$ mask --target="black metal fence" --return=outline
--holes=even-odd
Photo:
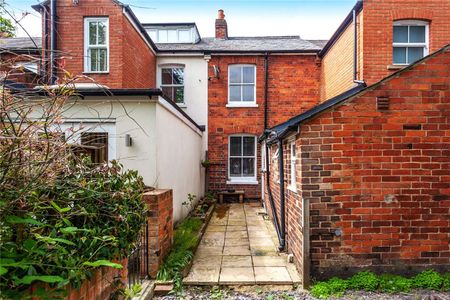
[[[129,287],[140,283],[144,280],[149,278],[149,253],[148,249],[149,241],[149,233],[148,222],[146,222],[141,231],[138,243],[136,247],[132,252],[128,259],[128,275]]]

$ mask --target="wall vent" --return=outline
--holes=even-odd
[[[377,109],[380,110],[389,110],[389,98],[387,97],[377,97]]]
[[[420,130],[422,129],[422,125],[420,124],[404,124],[403,126],[403,130]]]

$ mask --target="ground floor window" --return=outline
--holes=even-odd
[[[249,135],[234,135],[229,137],[229,179],[232,181],[256,181],[256,137]]]
[[[58,132],[64,136],[66,141],[72,148],[75,153],[87,155],[94,164],[101,164],[116,159],[116,128],[113,122],[94,123],[86,122],[75,122],[67,121],[54,127],[55,132]]]
[[[296,191],[296,159],[297,161],[296,154],[296,148],[295,141],[294,141],[289,144],[290,148],[290,179],[289,188],[294,191]]]

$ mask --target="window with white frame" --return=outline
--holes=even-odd
[[[393,28],[393,64],[400,65],[406,65],[411,64],[427,55],[428,55],[428,22],[415,20],[403,20],[401,21],[395,21]]]
[[[108,72],[109,68],[109,23],[108,18],[85,18],[84,31],[84,46],[85,68],[85,72]]]
[[[184,97],[184,68],[180,67],[162,67],[161,70],[161,88],[164,93],[169,96],[171,100],[178,104],[185,104]]]
[[[189,43],[194,42],[192,31],[190,28],[175,28],[171,29],[148,29],[147,31],[150,37],[154,42],[159,43]]]
[[[229,137],[229,177],[231,181],[256,181],[256,137],[249,135],[234,135]]]
[[[295,191],[296,189],[296,159],[297,161],[296,154],[296,148],[295,141],[290,143],[290,182],[289,187],[290,189]]]
[[[252,104],[256,103],[256,67],[253,65],[229,65],[228,80],[229,84],[228,95],[228,102],[231,104]]]

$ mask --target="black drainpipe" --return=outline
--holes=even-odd
[[[56,37],[57,39],[56,30],[56,0],[51,0],[50,3],[50,15],[51,13],[50,20],[51,24],[50,35],[51,38],[50,43],[50,83],[51,85],[55,84],[56,80],[56,70],[57,72],[56,65]]]
[[[283,238],[280,231],[280,227],[278,217],[276,210],[270,185],[270,179],[269,181],[270,176],[269,159],[270,159],[268,155],[269,151],[269,147],[266,142],[265,146],[266,154],[265,161],[266,159],[266,182],[269,200],[275,225],[276,230],[280,245],[280,248],[283,242]]]
[[[48,83],[47,72],[47,66],[48,68],[47,60],[48,54],[47,56],[48,46],[48,11],[46,7],[47,6],[42,5],[41,8],[43,12],[43,18],[44,18],[43,22],[44,26],[43,31],[44,36],[43,37],[44,42],[42,54],[41,69],[41,77],[43,81],[44,82]]]
[[[264,130],[267,130],[268,128],[268,83],[269,69],[269,65],[268,56],[269,56],[268,52],[265,53],[264,62],[264,69],[265,75],[264,82]]]
[[[279,166],[280,186],[280,214],[281,218],[280,231],[281,238],[280,239],[280,245],[278,249],[283,250],[285,246],[285,200],[284,179],[284,167],[283,146],[283,140],[279,138],[278,143],[279,150],[278,155]]]

